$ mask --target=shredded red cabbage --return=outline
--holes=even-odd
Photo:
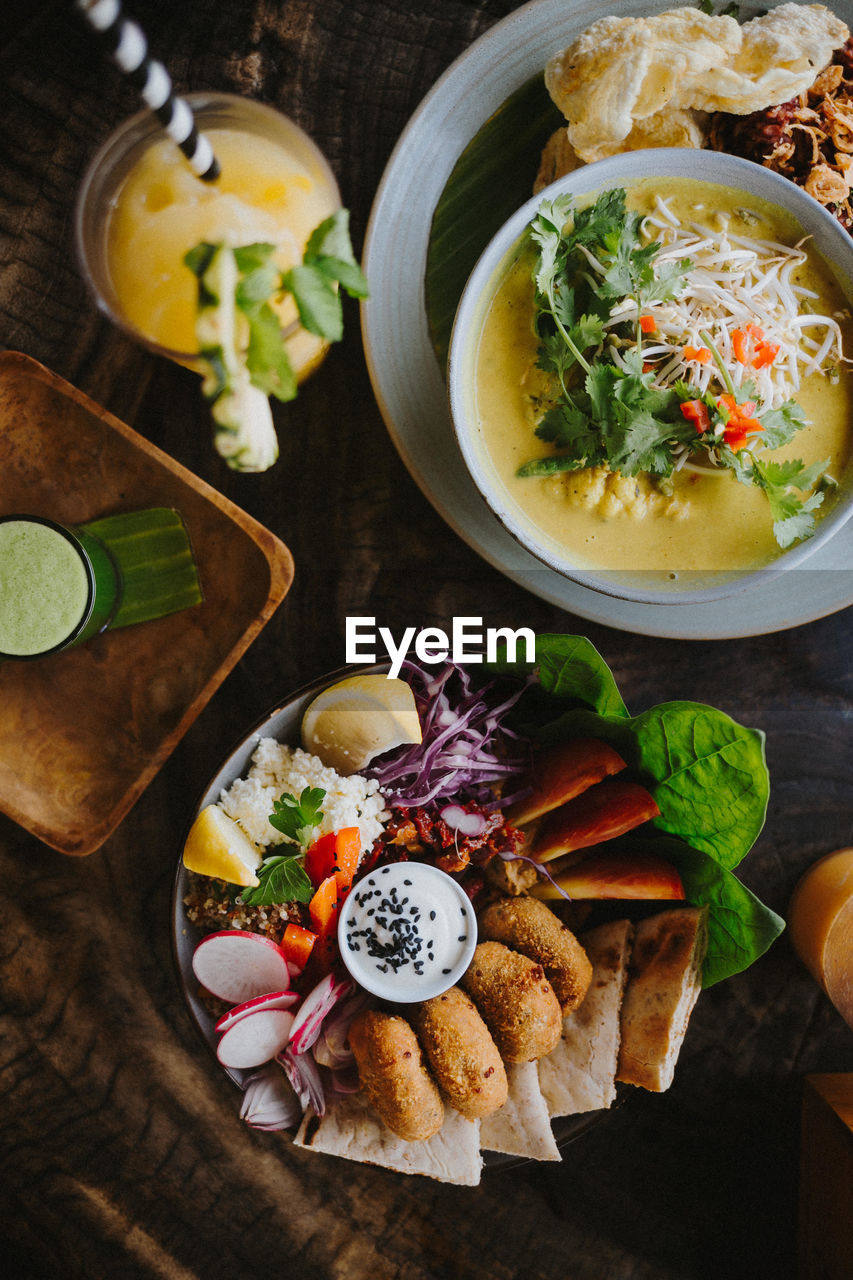
[[[469,673],[457,663],[449,662],[434,674],[407,660],[400,671],[413,690],[422,728],[422,743],[397,749],[372,763],[364,772],[378,781],[383,791],[394,804],[411,807],[427,805],[441,798],[473,799],[488,810],[510,803],[510,797],[497,801],[491,785],[520,773],[530,761],[530,745],[502,722],[525,690],[525,683],[501,701],[497,701],[497,681],[473,689]]]

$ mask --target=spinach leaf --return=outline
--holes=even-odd
[[[652,821],[658,829],[686,839],[693,847],[704,851],[727,869],[735,868],[753,845],[764,824],[769,796],[769,781],[764,754],[764,733],[741,726],[722,711],[700,703],[681,701],[660,704],[634,718],[596,715],[583,709],[572,709],[542,728],[539,735],[547,744],[575,736],[601,737],[621,753],[656,800],[662,815]]]
[[[536,636],[536,667],[539,682],[531,690],[566,700],[582,702],[606,715],[627,717],[628,713],[610,668],[589,640],[584,637],[549,633]],[[515,675],[523,678],[533,672],[534,664],[521,661],[511,663],[506,660],[506,647],[502,645],[497,662],[487,664],[486,670],[493,675]],[[542,719],[551,719],[554,709],[551,696],[546,696],[540,701],[548,710]]]
[[[746,969],[765,952],[785,928],[784,920],[761,902],[731,871],[727,870],[710,856],[673,837],[663,835],[646,839],[634,839],[619,843],[625,851],[652,853],[664,857],[676,867],[683,882],[687,901],[692,905],[708,907],[708,947],[702,974],[702,987],[708,987]]]

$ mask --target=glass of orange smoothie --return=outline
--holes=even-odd
[[[139,113],[118,128],[95,155],[81,184],[75,211],[75,242],[82,269],[99,307],[125,332],[155,352],[193,368],[198,351],[195,333],[197,280],[182,258],[200,242],[222,243],[234,248],[258,242],[275,244],[274,262],[284,271],[299,262],[311,231],[341,206],[336,179],[319,149],[297,125],[272,108],[235,95],[201,92],[185,95],[201,131],[208,136],[222,171],[216,183],[201,182],[150,111]],[[299,381],[321,362],[329,344],[299,326],[295,304],[287,297],[279,312],[288,356]]]

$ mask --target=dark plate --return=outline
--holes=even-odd
[[[214,1058],[218,1069],[224,1071],[241,1090],[250,1072],[224,1068],[215,1057],[218,1037],[214,1031],[215,1019],[199,997],[199,988],[192,969],[192,954],[202,935],[185,917],[183,902],[188,887],[188,876],[181,859],[181,851],[192,821],[201,808],[218,800],[223,789],[248,772],[252,756],[261,737],[272,737],[283,742],[298,743],[302,717],[309,702],[328,686],[347,676],[387,672],[389,663],[363,667],[346,667],[330,673],[303,687],[269,711],[235,745],[204,791],[188,821],[181,840],[172,899],[172,944],[179,982],[188,1010],[195,1026]],[[602,1110],[553,1120],[552,1127],[557,1145],[562,1149],[602,1120],[608,1113]],[[485,1168],[495,1169],[530,1163],[529,1159],[492,1152],[483,1152]]]

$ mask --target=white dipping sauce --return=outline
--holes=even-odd
[[[477,941],[476,915],[467,894],[451,876],[430,864],[400,862],[378,868],[355,884],[341,910],[338,927],[339,951],[351,976],[370,993],[396,1003],[410,1003],[431,998],[451,987],[470,964]]]

